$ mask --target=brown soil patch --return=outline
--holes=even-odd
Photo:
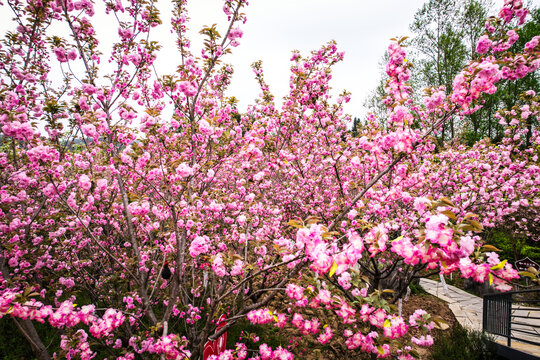
[[[408,302],[403,302],[403,316],[408,322],[408,317],[417,309],[422,309],[428,312],[432,317],[439,317],[448,324],[450,330],[458,322],[450,309],[447,303],[434,296],[428,294],[412,295]],[[425,348],[414,345],[412,348],[418,352],[422,359],[429,357],[429,348]],[[449,330],[441,330],[436,328],[431,333],[431,334],[436,342],[437,338],[443,334],[443,332]],[[421,335],[418,333],[412,332],[411,335]]]

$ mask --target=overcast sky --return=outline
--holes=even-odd
[[[336,0],[332,1],[318,0],[254,0],[246,7],[247,21],[243,28],[244,34],[239,46],[229,58],[236,70],[229,92],[241,99],[240,108],[244,107],[256,98],[260,92],[253,78],[250,64],[257,60],[262,60],[266,78],[271,90],[278,100],[288,93],[289,88],[290,60],[291,50],[299,50],[303,54],[307,54],[331,40],[336,40],[339,50],[346,52],[344,61],[335,66],[331,84],[334,94],[339,94],[344,88],[352,93],[351,102],[345,106],[347,113],[356,116],[363,115],[362,104],[369,91],[377,86],[379,75],[379,62],[389,43],[391,37],[409,35],[408,26],[418,8],[423,4],[424,0],[375,0],[371,1],[349,0]],[[193,1],[192,20],[192,27],[207,15],[206,9],[210,7],[220,9],[220,0]]]
[[[289,90],[289,72],[291,51],[296,49],[306,54],[331,40],[336,40],[339,50],[345,52],[345,58],[343,62],[335,66],[331,84],[334,94],[339,94],[344,88],[352,93],[352,99],[345,107],[346,112],[354,116],[366,115],[366,110],[363,106],[364,100],[377,85],[380,78],[380,61],[392,38],[410,35],[409,26],[413,19],[415,13],[426,0],[253,0],[245,10],[248,22],[243,26],[244,34],[239,46],[228,59],[234,65],[235,73],[229,92],[241,100],[241,109],[252,102],[260,94],[250,68],[250,64],[257,60],[262,60],[267,82],[277,99],[281,99]],[[199,0],[190,2],[192,14],[192,28],[198,28],[205,23],[205,18],[212,18],[211,24],[221,18],[221,0]],[[494,1],[497,10],[503,4],[502,0]],[[540,0],[534,0],[533,5],[540,6]]]
[[[379,63],[392,37],[410,35],[409,28],[415,13],[423,4],[423,0],[253,0],[245,9],[248,22],[241,27],[245,33],[238,47],[233,49],[233,54],[226,57],[225,62],[233,64],[235,72],[228,95],[233,95],[240,100],[240,109],[244,110],[260,94],[249,64],[262,59],[267,82],[278,101],[288,92],[289,71],[291,51],[296,49],[306,54],[331,40],[337,41],[339,50],[345,52],[345,61],[335,66],[332,85],[334,95],[345,89],[352,92],[352,100],[345,108],[346,112],[354,116],[363,116],[366,112],[362,105],[366,97],[377,85],[380,75]],[[222,11],[223,0],[192,0],[188,2],[191,20],[189,24],[192,36],[196,35],[202,26],[218,23],[220,32],[225,33],[226,19]],[[170,1],[162,1],[160,6],[164,27],[153,36],[165,46],[157,63],[157,69],[164,74],[173,70],[177,64],[178,58],[170,32],[169,13]],[[109,46],[117,37],[117,27],[111,19],[99,19],[100,24],[95,24],[103,46]],[[0,10],[0,30],[2,35],[9,26],[10,10],[4,5]],[[193,54],[200,54],[200,41],[195,37],[193,44]],[[533,0],[534,5],[539,6],[540,0]],[[496,4],[500,7],[502,0],[497,0]]]

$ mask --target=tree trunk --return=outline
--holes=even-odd
[[[13,320],[19,330],[26,339],[30,344],[32,349],[38,360],[51,360],[50,356],[46,348],[42,342],[31,320],[25,319],[19,319],[12,317]],[[10,275],[7,266],[7,259],[3,257],[0,257],[0,272],[4,279],[9,279]]]
[[[42,342],[31,320],[25,319],[24,320],[20,319],[12,318],[21,333],[29,343],[35,355],[38,360],[50,360],[51,358],[46,348]]]

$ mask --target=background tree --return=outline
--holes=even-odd
[[[467,49],[463,41],[464,33],[459,25],[460,13],[460,8],[454,0],[430,0],[419,9],[415,15],[414,21],[409,28],[415,34],[411,45],[415,51],[413,55],[417,64],[415,68],[416,78],[422,80],[419,88],[430,87],[442,87],[447,94],[451,92],[453,79],[467,60]],[[441,144],[449,134],[450,139],[454,139],[456,119],[452,118],[442,129],[440,136]]]
[[[412,84],[417,88],[422,88],[428,86],[438,87],[443,86],[446,93],[451,90],[453,77],[457,74],[464,63],[478,58],[476,47],[479,38],[486,33],[485,20],[488,14],[493,12],[491,1],[484,1],[472,0],[464,2],[461,6],[452,1],[442,0],[433,0],[428,2],[416,13],[414,21],[411,25],[411,29],[415,35],[411,42],[414,52],[411,57],[415,63],[420,63],[414,69],[418,73],[416,78],[421,80],[421,84]],[[480,110],[461,118],[454,118],[450,120],[447,126],[442,128],[440,135],[440,146],[444,140],[459,140],[458,137],[470,145],[485,137],[499,142],[502,137],[503,129],[498,123],[495,117],[498,110],[505,108],[512,108],[522,92],[529,90],[540,91],[537,72],[533,72],[524,78],[514,82],[505,81],[499,85],[503,90],[492,95],[488,94],[483,96],[484,101]],[[538,9],[533,9],[526,25],[518,30],[519,39],[508,51],[515,53],[520,51],[538,32]]]

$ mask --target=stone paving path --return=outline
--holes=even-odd
[[[482,319],[483,299],[468,293],[451,285],[447,285],[448,293],[445,292],[443,286],[440,282],[429,279],[422,278],[419,283],[428,293],[441,299],[447,302],[451,310],[460,324],[464,327],[474,330],[482,331]],[[512,330],[524,330],[537,334],[531,335],[518,334],[513,332],[513,336],[518,336],[533,341],[540,342],[540,329],[527,326],[529,324],[540,325],[540,319],[512,319],[521,323],[525,322],[528,324],[514,325]],[[512,347],[535,355],[540,357],[540,346],[536,346],[523,343],[512,340]],[[539,317],[539,313],[526,310],[524,306],[517,305],[513,305],[512,315],[525,315]],[[506,346],[506,339],[501,337],[495,336],[496,340]]]
[[[447,302],[450,309],[454,314],[459,323],[464,327],[474,330],[482,330],[482,316],[483,302],[482,298],[470,294],[460,289],[447,284],[448,294],[446,294],[441,283],[433,280],[422,278],[420,280],[420,284],[428,293],[441,299]]]

